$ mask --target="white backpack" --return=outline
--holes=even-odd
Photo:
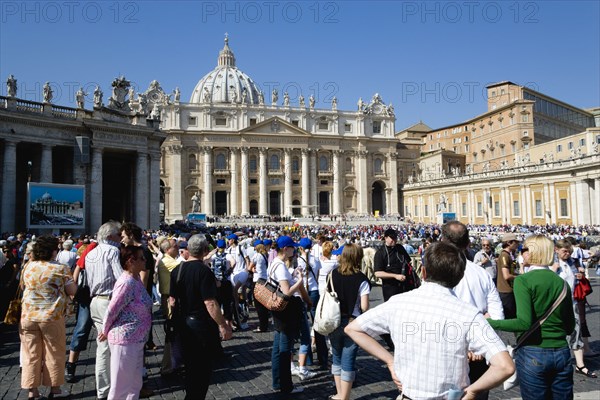
[[[340,303],[337,294],[334,289],[332,279],[332,273],[330,272],[327,278],[325,289],[317,305],[313,327],[315,331],[324,336],[328,335],[338,328],[341,322],[341,316]]]

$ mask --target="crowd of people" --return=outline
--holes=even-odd
[[[360,347],[385,363],[403,399],[446,398],[455,391],[467,398],[487,398],[487,392],[507,379],[517,369],[523,399],[573,398],[573,372],[592,379],[597,375],[585,365],[586,358],[599,356],[588,346],[591,333],[586,321],[585,297],[579,295],[589,273],[587,264],[596,254],[586,248],[586,240],[600,233],[599,226],[468,226],[454,220],[443,225],[414,224],[353,226],[228,226],[202,233],[188,232],[144,231],[134,223],[106,222],[94,236],[4,235],[0,260],[2,293],[0,315],[5,315],[8,303],[21,286],[24,304],[18,331],[21,339],[21,386],[29,392],[29,398],[39,399],[41,385],[50,387],[49,399],[69,397],[60,385],[75,381],[80,351],[86,350],[92,327],[96,330],[95,378],[97,399],[135,399],[153,395],[144,385],[144,352],[157,349],[152,337],[153,306],[160,307],[167,331],[161,369],[163,375],[185,373],[186,399],[204,399],[210,384],[214,361],[226,356],[222,342],[243,330],[273,334],[271,354],[272,390],[286,394],[301,393],[305,388],[293,382],[293,375],[301,381],[314,378],[318,373],[331,373],[335,388],[329,399],[349,399],[357,371],[357,352]],[[339,326],[326,337],[312,330],[315,310],[325,291],[337,293],[341,317]],[[271,281],[290,300],[284,310],[272,311],[253,297],[253,287],[261,281]],[[516,333],[515,364],[501,339],[491,328]],[[70,339],[68,358],[65,319],[71,304],[76,304],[76,324]],[[381,284],[384,303],[369,310],[369,297],[374,281]],[[429,336],[445,339],[449,333],[438,329],[449,325],[465,327],[452,333],[454,340],[430,340]],[[256,312],[258,326],[249,327],[251,313]],[[372,257],[372,272],[364,271],[367,257]],[[537,359],[535,370],[527,361]]]

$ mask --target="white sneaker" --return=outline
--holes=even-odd
[[[299,367],[295,366],[291,368],[291,375],[299,377],[303,380],[302,373]]]
[[[294,394],[301,393],[305,390],[304,389],[302,386],[295,386],[291,392],[290,393],[290,394]]]
[[[300,371],[300,375],[299,376],[301,380],[310,379],[314,378],[317,374],[316,372],[308,371],[310,370],[305,370],[304,372]]]

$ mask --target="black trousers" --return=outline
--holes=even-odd
[[[205,399],[210,382],[213,370],[213,363],[217,355],[220,339],[217,331],[195,316],[187,316],[183,325],[181,334],[184,358],[186,369],[185,384],[186,394],[185,399],[190,400]]]
[[[469,378],[471,383],[475,382],[478,379],[487,371],[489,367],[487,364],[485,359],[482,360],[469,362]],[[489,396],[489,391],[481,391],[476,396],[476,400],[487,400]]]
[[[393,295],[399,294],[404,292],[404,288],[398,285],[387,285],[383,284],[382,287],[382,291],[384,302],[388,301]],[[395,347],[390,335],[389,334],[385,334],[380,336],[385,342],[390,350],[393,351]]]
[[[267,331],[269,327],[269,321],[270,311],[263,305],[258,301],[254,298],[254,305],[256,309],[258,317],[259,323],[259,329],[262,331]]]
[[[503,306],[505,319],[512,319],[516,318],[516,303],[513,291],[509,293],[504,293],[500,292],[499,294]]]

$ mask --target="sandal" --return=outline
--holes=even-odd
[[[581,367],[576,366],[575,372],[587,376],[585,377],[593,378],[597,378],[597,375],[594,373],[589,371],[589,370],[585,365]]]

